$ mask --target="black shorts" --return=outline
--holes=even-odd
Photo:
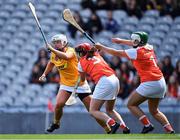
[[[81,101],[88,96],[92,94],[90,93],[84,93],[82,94],[77,94],[79,98]]]
[[[76,93],[79,98],[81,101],[88,96],[92,94],[90,93],[78,93],[80,94]],[[72,94],[72,92],[66,91],[67,92],[70,94]]]

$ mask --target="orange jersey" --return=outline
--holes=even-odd
[[[80,59],[80,63],[79,63],[81,67],[83,72],[87,73],[93,80],[96,84],[102,76],[109,76],[113,74],[114,74],[114,72],[108,65],[104,60],[99,54],[100,53],[96,53],[95,56],[94,56],[91,58],[86,59],[86,56],[85,56]]]
[[[140,76],[141,82],[154,81],[160,80],[163,76],[163,75],[156,62],[157,62],[155,54],[153,49],[152,46],[148,45],[146,45],[146,46],[135,49],[136,51],[136,59],[133,59],[129,58],[131,59],[133,64],[137,71],[139,76]],[[127,55],[129,54],[126,51]]]
[[[74,57],[72,59],[68,60],[61,59],[57,57],[54,53],[51,53],[51,57],[50,60],[57,68],[59,72],[60,76],[60,83],[67,86],[74,86],[76,83],[78,79],[78,67],[77,69],[78,60],[76,56],[76,54],[73,48],[68,47],[66,51],[66,53],[72,52],[74,53]]]

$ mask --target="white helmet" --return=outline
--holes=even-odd
[[[51,40],[51,42],[57,41],[61,41],[63,45],[63,46],[67,44],[68,43],[66,35],[62,34],[57,34],[53,36]]]
[[[133,40],[133,45],[136,46],[138,45],[141,40],[140,36],[138,34],[134,34],[134,32],[131,36],[132,42]]]

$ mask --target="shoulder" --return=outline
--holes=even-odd
[[[87,64],[88,63],[88,59],[86,59],[86,56],[84,56],[80,58],[79,61],[81,64],[82,65]]]
[[[138,48],[133,48],[125,50],[125,52],[128,58],[131,59],[136,59],[137,58],[137,54]]]
[[[70,47],[67,47],[67,49],[65,53],[67,53],[65,54],[72,57],[70,58],[76,58],[77,60],[77,56],[75,51],[74,48]]]
[[[73,52],[74,53],[75,52],[74,48],[70,47],[67,47],[67,51],[65,52]]]
[[[50,57],[50,59],[52,59],[56,56],[55,53],[51,52]]]
[[[50,62],[54,63],[58,60],[56,60],[56,56],[55,53],[51,52],[50,57]]]
[[[143,47],[148,50],[153,50],[153,48],[154,50],[153,45],[147,44],[147,45]]]
[[[153,50],[154,49],[152,45],[148,44],[145,45],[145,46],[137,48],[138,51],[147,50]]]
[[[152,45],[146,44],[148,45],[142,46],[144,47],[140,47],[137,49],[137,53],[140,54],[148,53],[154,50]]]

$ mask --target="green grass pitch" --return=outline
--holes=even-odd
[[[88,139],[95,140],[160,140],[158,139],[167,140],[180,140],[180,134],[171,134],[173,135],[167,134],[125,134],[117,134],[113,135],[101,134],[53,134],[49,135],[31,134],[20,134],[16,135],[12,134],[1,134],[0,136],[0,140],[90,140]]]

